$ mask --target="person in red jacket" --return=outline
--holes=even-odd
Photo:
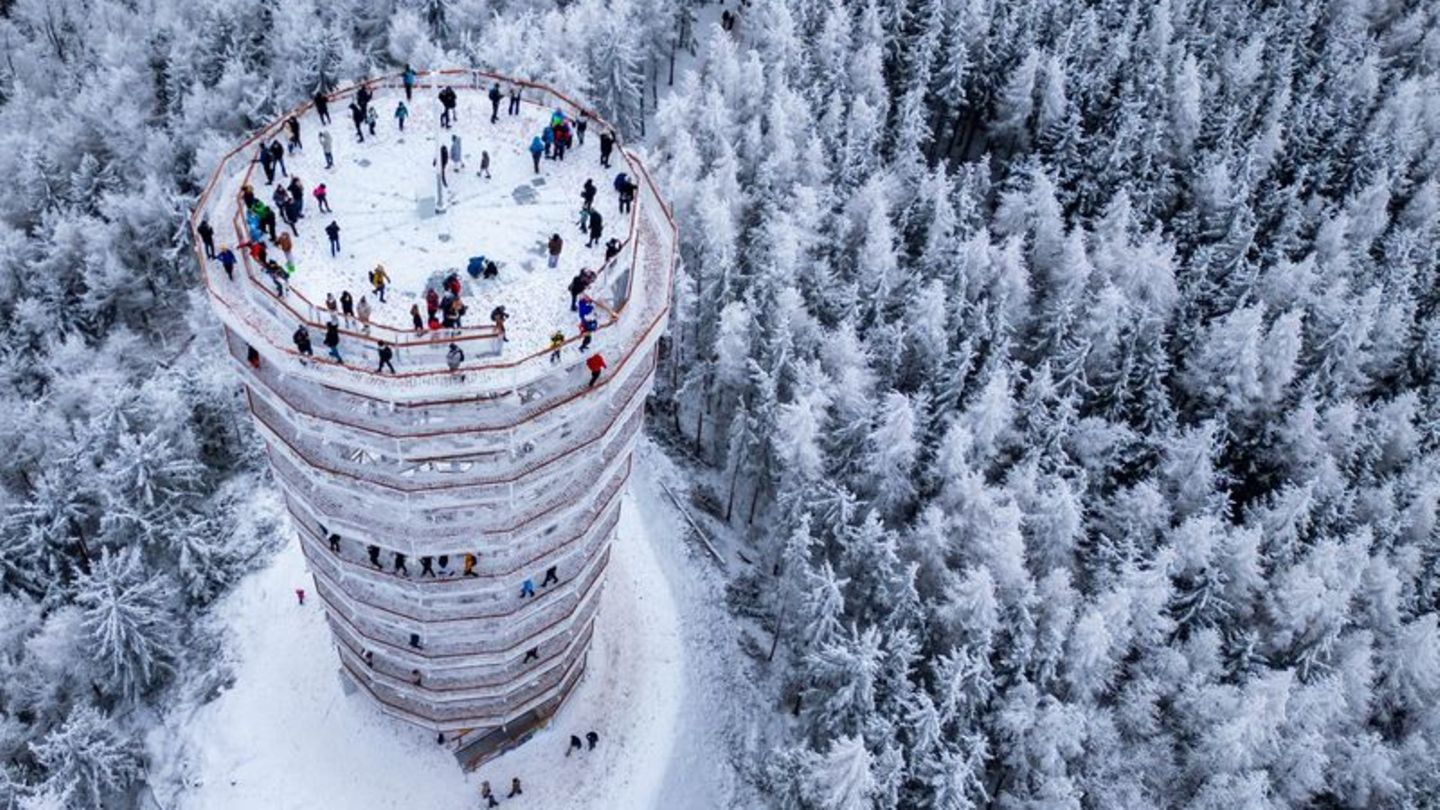
[[[606,369],[607,365],[603,357],[598,353],[590,356],[586,362],[587,367],[591,372],[591,377],[589,382],[589,386],[593,387],[601,375],[602,371]]]

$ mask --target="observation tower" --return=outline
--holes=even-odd
[[[613,130],[594,114],[547,86],[465,69],[418,74],[402,133],[394,112],[406,97],[401,74],[379,77],[329,94],[327,126],[307,101],[225,155],[205,187],[190,225],[210,222],[217,252],[227,246],[238,259],[231,274],[196,241],[202,277],[287,506],[334,639],[343,676],[385,713],[440,734],[467,767],[521,742],[557,710],[583,673],[619,510],[669,308],[678,233],[645,166],[619,143],[607,168],[600,164],[600,135]],[[542,158],[535,173],[529,148],[559,110],[573,130],[587,117],[584,144],[574,142],[562,160]],[[431,328],[426,291],[443,295],[453,273],[465,313],[460,326]],[[245,187],[276,214],[276,235],[291,234],[289,255],[268,235],[252,241]],[[568,287],[582,268],[592,270],[592,343],[582,351],[582,329]],[[592,248],[578,226],[582,184],[592,178],[605,232]],[[288,151],[271,184],[255,158],[263,144],[289,142],[291,117],[299,124],[301,149]],[[273,191],[298,176],[305,197],[300,219],[288,226]],[[349,107],[363,86],[378,120],[359,143]],[[368,323],[328,310],[325,299],[346,292],[369,309]],[[294,269],[276,278],[242,244],[263,241],[267,258]],[[449,87],[458,99],[451,128],[441,127],[439,92]],[[449,162],[438,190],[439,148],[450,154],[454,135],[461,137],[461,163]],[[633,205],[622,212],[614,181],[623,172],[635,186]],[[382,303],[370,278],[380,264],[390,279]],[[564,240],[557,267],[550,267],[547,244],[554,233]],[[476,256],[495,263],[494,276],[468,273]],[[318,212],[314,189],[323,182],[331,212]],[[497,82],[503,95],[494,123],[488,93]],[[334,360],[324,338],[332,321],[341,363]],[[334,145],[329,169],[318,135],[324,129]],[[332,253],[325,227],[338,224],[340,247]],[[502,330],[490,319],[496,306],[509,313]],[[520,90],[519,113],[510,113],[510,90]],[[376,370],[385,347],[394,369]],[[313,355],[303,352],[297,329],[310,339]],[[488,153],[490,177],[480,172],[482,151]],[[423,315],[420,330],[412,323],[412,305]],[[465,356],[452,372],[453,346]]]

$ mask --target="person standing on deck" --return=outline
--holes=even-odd
[[[216,258],[216,253],[213,238],[214,234],[212,226],[208,223],[208,218],[202,218],[201,223],[197,226],[196,231],[200,238],[206,254],[206,258],[212,260]]]
[[[492,105],[492,113],[491,124],[498,122],[498,110],[502,95],[499,83],[495,82],[489,92],[488,97]]]
[[[385,303],[385,297],[386,289],[390,279],[382,263],[377,265],[369,274],[369,279],[373,289],[373,293],[376,294],[381,303]]]
[[[326,162],[325,169],[333,169],[334,165],[333,152],[333,139],[328,130],[321,130],[318,136]]]
[[[597,353],[587,359],[586,364],[591,373],[591,377],[587,387],[593,387],[600,377],[603,371],[608,367],[601,354]]]
[[[357,137],[358,142],[363,143],[365,139],[362,127],[365,121],[366,115],[365,111],[358,103],[351,101],[349,108]]]
[[[333,319],[327,323],[325,336],[323,342],[329,351],[330,356],[338,363],[344,364],[343,359],[340,354],[338,348],[340,340],[338,325]]]
[[[357,317],[362,326],[362,331],[369,333],[370,318],[372,310],[367,298],[363,294],[356,308]]]
[[[589,220],[589,241],[585,247],[592,247],[599,242],[603,234],[603,218],[601,214],[598,210],[592,210]]]
[[[553,268],[557,267],[560,255],[563,248],[563,241],[559,233],[554,233],[550,238],[547,245],[548,257],[548,267]]]
[[[615,137],[611,132],[607,131],[601,133],[600,140],[600,163],[602,167],[609,168],[612,151],[615,144]]]

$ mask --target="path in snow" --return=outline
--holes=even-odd
[[[183,720],[178,741],[164,740],[155,750],[179,747],[190,752],[183,763],[161,762],[156,769],[157,782],[179,770],[192,785],[174,806],[212,810],[267,808],[421,808],[439,810],[477,807],[479,779],[487,779],[503,796],[513,775],[525,783],[524,801],[507,805],[539,808],[656,807],[722,807],[733,787],[719,730],[730,718],[725,679],[714,674],[736,662],[724,642],[723,606],[709,602],[718,592],[717,580],[683,547],[679,520],[647,474],[670,474],[658,450],[642,441],[633,492],[626,496],[585,678],[551,724],[525,744],[467,776],[431,735],[380,714],[362,693],[343,693],[329,631],[317,604],[296,605],[295,587],[312,588],[299,550],[292,541],[264,568],[243,581],[217,611],[236,661],[236,685]],[[599,748],[566,758],[568,736],[594,729],[602,735]]]

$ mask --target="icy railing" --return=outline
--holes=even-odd
[[[374,651],[423,671],[462,666],[495,668],[522,659],[528,650],[541,647],[587,620],[596,607],[608,561],[608,552],[599,558],[584,580],[573,584],[571,590],[549,598],[542,611],[532,611],[512,620],[479,620],[464,624],[419,624],[403,625],[358,612],[337,593],[317,582],[317,590],[331,623],[351,647]],[[420,635],[421,648],[409,646],[411,634]]]
[[[535,562],[502,575],[468,577],[462,575],[463,558],[450,557],[448,570],[442,570],[435,563],[436,577],[421,577],[419,561],[413,558],[407,560],[408,578],[394,572],[392,554],[381,555],[382,567],[378,569],[371,565],[362,547],[355,543],[351,550],[342,542],[340,555],[332,552],[322,538],[302,529],[302,548],[313,571],[363,604],[384,608],[401,605],[418,619],[428,622],[483,618],[494,614],[496,602],[507,601],[515,595],[524,579],[530,578],[541,591],[545,571],[554,566],[562,585],[603,548],[618,522],[618,506],[609,510],[604,518],[561,545],[536,556]]]
[[[627,347],[635,335],[648,333],[668,312],[677,234],[672,215],[661,199],[645,166],[623,146],[617,152],[640,181],[627,248],[597,279],[597,289],[610,291],[600,299],[613,314],[601,327],[609,345]],[[466,390],[481,378],[489,385],[503,387],[545,371],[536,361],[549,353],[544,350],[507,363],[489,363],[467,368],[471,373],[463,383],[448,373],[443,361],[450,342],[464,341],[468,360],[495,356],[500,349],[498,337],[486,326],[436,340],[412,342],[413,333],[389,335],[397,346],[395,363],[416,369],[382,377],[366,368],[316,363],[305,369],[307,376],[353,391],[381,385],[391,397],[400,392],[419,395]],[[204,260],[196,239],[196,258],[204,270],[202,277],[223,321],[250,339],[268,343],[267,356],[298,364],[300,356],[290,347],[289,336],[304,314],[274,295],[267,282],[251,277],[248,270],[234,282]],[[244,157],[256,142],[276,134],[290,114],[303,115],[311,105],[308,101],[277,120],[223,158],[201,196],[191,226],[234,199],[252,167]],[[426,85],[430,76],[478,78],[482,83],[497,80],[526,87],[532,101],[539,95],[547,108],[562,108],[573,114],[585,109],[562,94],[545,86],[478,71],[442,71],[426,75]],[[383,333],[365,334],[346,332],[340,351],[369,359]],[[637,295],[645,305],[643,314],[620,318]],[[394,86],[399,76],[382,76],[364,83],[371,86]],[[358,84],[330,95],[336,101],[356,91]],[[237,292],[245,307],[232,306],[226,292],[233,298]],[[587,110],[599,126],[609,126]],[[663,296],[652,295],[663,288]]]
[[[420,656],[442,657],[453,654],[489,654],[497,661],[503,656],[493,654],[510,651],[519,646],[532,647],[531,640],[542,636],[546,630],[559,626],[595,588],[608,559],[608,553],[603,553],[588,562],[578,578],[542,589],[537,586],[535,597],[520,597],[518,581],[511,593],[496,596],[485,613],[472,617],[445,619],[422,618],[408,605],[393,607],[366,603],[327,581],[316,578],[315,586],[322,600],[358,634],[380,644],[406,646],[411,634],[420,634],[424,648]]]
[[[421,532],[417,542],[415,531],[401,535],[377,536],[372,527],[361,527],[347,519],[321,515],[298,493],[287,491],[287,502],[292,518],[308,527],[324,524],[328,530],[342,535],[342,550],[348,543],[381,545],[382,555],[400,551],[415,560],[422,554],[446,554],[454,558],[473,552],[478,558],[476,570],[480,576],[507,576],[522,567],[534,562],[541,549],[563,545],[561,529],[574,526],[589,526],[599,519],[601,513],[617,502],[628,478],[630,461],[627,457],[624,465],[608,479],[602,490],[579,497],[546,515],[545,522],[526,526],[503,534],[491,535],[469,532],[459,537],[432,537],[429,532]]]
[[[411,685],[402,677],[387,675],[376,676],[345,648],[341,648],[341,662],[354,680],[380,704],[381,710],[408,722],[448,731],[486,729],[505,726],[534,711],[552,711],[573,688],[583,671],[593,627],[587,627],[577,638],[571,652],[559,659],[545,659],[545,669],[535,669],[536,663],[531,664],[532,669],[523,673],[531,676],[517,682],[497,708],[486,711],[477,707],[442,705],[417,698],[416,694],[426,694],[424,688]]]
[[[527,703],[556,683],[555,672],[567,672],[585,652],[592,633],[591,625],[587,622],[546,643],[534,661],[519,660],[502,668],[479,670],[444,669],[422,673],[422,683],[414,684],[412,669],[404,663],[375,655],[373,667],[346,642],[337,644],[340,657],[356,676],[365,677],[372,687],[386,687],[384,693],[391,698],[411,701],[410,707],[430,709],[467,700],[501,701],[500,711],[508,711],[517,705]],[[468,711],[492,714],[494,710],[471,704]],[[535,684],[546,684],[537,689]]]
[[[344,578],[351,572],[326,557],[319,544],[307,543],[305,552],[315,574],[327,587],[339,589],[345,593],[355,609],[372,611],[402,610],[405,618],[428,625],[461,624],[507,616],[516,608],[515,602],[523,579],[527,578],[535,584],[537,594],[552,592],[570,582],[573,575],[588,570],[585,566],[602,554],[614,525],[601,526],[602,531],[587,536],[582,544],[566,549],[566,553],[554,560],[559,580],[546,587],[539,571],[515,579],[491,580],[483,591],[465,591],[451,589],[424,602],[400,602],[401,595],[415,595],[430,584],[423,580],[414,584],[398,577],[399,581],[385,581],[385,572],[370,571],[381,575],[375,579]],[[411,581],[420,576],[412,572]],[[397,591],[408,584],[412,587]]]
[[[570,482],[599,480],[606,470],[620,465],[613,463],[628,455],[643,418],[643,408],[636,408],[619,431],[612,434],[601,451],[584,455],[569,466],[553,468],[513,483],[494,486],[453,486],[412,493],[305,464],[283,445],[271,442],[268,447],[273,470],[285,485],[324,515],[366,515],[374,535],[400,538],[421,531],[438,539],[505,533],[532,522],[572,498]]]
[[[418,558],[407,555],[408,577],[394,571],[394,552],[381,548],[379,569],[371,564],[364,541],[342,539],[339,552],[332,552],[324,537],[312,529],[308,522],[297,518],[304,548],[314,564],[325,569],[331,578],[359,588],[382,599],[393,596],[397,587],[404,589],[416,605],[429,609],[457,609],[472,602],[472,595],[488,598],[488,593],[513,591],[527,577],[538,583],[543,580],[543,572],[554,565],[563,580],[597,552],[617,523],[620,501],[618,495],[612,495],[608,500],[585,512],[579,519],[580,529],[563,535],[557,531],[540,548],[512,549],[503,554],[477,554],[474,576],[463,575],[464,555],[448,555],[443,570],[436,558],[441,555],[431,555],[434,578],[422,576]]]
[[[417,714],[438,722],[460,718],[499,719],[552,695],[585,655],[592,632],[588,626],[546,659],[531,662],[511,675],[509,680],[471,687],[461,683],[433,683],[427,679],[417,687],[403,674],[373,674],[367,685],[372,694],[392,707]],[[355,667],[364,665],[352,658],[346,662],[353,676],[361,677]]]
[[[513,437],[522,437],[531,442],[552,428],[571,425],[575,417],[564,401],[526,417],[519,407],[509,413],[463,405],[445,406],[443,410],[459,413],[466,411],[479,418],[462,425],[456,420],[445,420],[454,426],[410,435],[392,433],[389,428],[409,409],[391,408],[375,403],[351,410],[343,416],[316,412],[311,406],[319,389],[289,377],[266,379],[267,363],[258,371],[247,364],[240,365],[241,373],[257,378],[251,387],[259,394],[275,400],[297,425],[310,425],[325,432],[328,440],[340,438],[411,461],[453,456],[457,443],[469,453],[481,453],[508,448]],[[588,408],[598,407],[598,400],[630,399],[633,395],[634,385],[647,383],[657,364],[658,354],[650,343],[644,349],[591,388],[584,388]]]
[[[373,672],[380,678],[405,679],[394,684],[415,692],[465,692],[479,696],[492,696],[511,690],[542,673],[551,665],[574,654],[577,639],[585,637],[596,611],[593,601],[576,620],[557,631],[526,645],[514,655],[485,662],[470,658],[454,658],[427,660],[399,654],[385,647],[372,644],[348,631],[344,622],[327,613],[327,622],[333,627],[343,628],[335,633],[337,647],[368,673]],[[413,671],[418,669],[422,674],[421,689],[414,689]],[[365,652],[371,653],[373,668],[365,661]],[[536,653],[534,659],[529,656],[531,649]]]
[[[624,368],[618,378],[611,378],[577,423],[578,414],[566,409],[553,410],[517,427],[452,436],[402,440],[378,437],[329,422],[315,419],[293,409],[283,393],[271,388],[255,387],[250,388],[251,408],[267,430],[312,464],[411,491],[437,486],[504,483],[525,475],[599,440],[625,411],[644,399],[640,394],[652,379],[654,353],[648,363],[643,359]],[[284,403],[284,408],[269,401],[272,396]]]
[[[375,404],[373,414],[362,412],[338,419],[311,414],[309,406],[315,386],[291,377],[266,379],[266,362],[258,370],[243,362],[239,372],[254,379],[250,387],[253,395],[267,400],[272,409],[293,424],[295,434],[309,434],[338,449],[333,453],[353,453],[358,450],[383,460],[391,469],[398,464],[421,464],[474,458],[490,465],[501,461],[497,454],[531,454],[545,445],[558,445],[557,438],[575,433],[575,414],[568,408],[551,408],[526,421],[507,420],[507,424],[490,427],[469,427],[413,437],[397,437],[386,432],[391,420],[389,409]],[[659,356],[650,347],[607,379],[603,375],[587,397],[585,412],[614,412],[633,401],[639,388],[649,383]],[[243,348],[232,344],[232,354]]]

